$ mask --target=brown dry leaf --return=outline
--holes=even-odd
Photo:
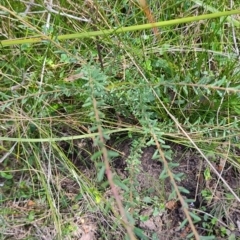
[[[33,208],[36,204],[34,201],[30,200],[29,200],[26,205],[27,208]]]
[[[170,210],[173,210],[177,208],[178,204],[176,200],[171,200],[169,201],[165,204],[165,207]]]
[[[78,74],[71,75],[63,80],[67,82],[72,82],[81,78],[85,76],[84,75],[83,73],[76,73]]]
[[[219,166],[218,164],[216,169],[219,173],[222,172],[223,168],[223,166],[219,164]]]
[[[186,226],[184,230],[182,232],[180,236],[182,238],[186,238],[186,236],[191,232],[191,228],[188,224],[188,226]]]
[[[222,158],[221,156],[220,161],[220,162],[218,166],[217,167],[218,172],[222,172],[223,168],[224,169],[226,162],[226,158]]]

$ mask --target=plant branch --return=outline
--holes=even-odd
[[[197,232],[192,220],[189,213],[187,205],[184,200],[182,196],[174,179],[172,172],[171,172],[166,159],[160,145],[156,135],[152,132],[152,135],[154,139],[158,150],[160,154],[161,158],[163,161],[165,168],[167,171],[168,175],[175,190],[177,194],[179,201],[180,201],[183,208],[183,210],[186,216],[190,226],[194,235],[196,240],[200,240],[200,238],[198,232]]]
[[[100,149],[101,149],[104,161],[104,164],[106,169],[106,173],[113,195],[115,199],[122,218],[124,227],[125,227],[129,236],[131,240],[136,240],[136,236],[135,238],[132,228],[132,227],[128,221],[127,218],[121,199],[120,199],[118,191],[113,181],[113,175],[110,166],[108,158],[107,148],[105,146],[105,141],[104,136],[103,129],[101,125],[101,121],[97,107],[97,102],[94,96],[92,96],[94,112],[95,112],[95,119],[96,119],[99,136],[100,142],[101,142]],[[89,81],[90,85],[93,90],[92,81],[91,83],[91,78],[90,76]]]

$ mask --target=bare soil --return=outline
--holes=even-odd
[[[206,173],[208,166],[197,151],[175,144],[171,144],[171,148],[173,152],[173,157],[172,162],[179,164],[171,170],[175,174],[183,173],[183,177],[181,177],[181,181],[177,182],[178,186],[183,187],[188,190],[188,193],[183,193],[184,198],[188,203],[189,211],[201,218],[201,221],[197,222],[195,226],[199,234],[205,236],[214,235],[219,239],[226,239],[231,236],[240,237],[240,229],[239,225],[240,217],[240,206],[236,200],[232,197],[219,179],[210,170],[210,176],[208,180]],[[153,199],[156,197],[165,204],[165,210],[158,214],[154,214],[154,204],[143,205],[138,214],[146,217],[145,221],[138,221],[137,227],[141,228],[150,239],[154,236],[158,239],[186,239],[191,230],[188,224],[180,229],[180,224],[184,221],[185,217],[180,203],[177,198],[171,197],[173,190],[169,178],[162,180],[159,177],[163,170],[163,165],[161,161],[152,159],[154,153],[156,149],[152,146],[142,149],[141,164],[141,170],[137,177],[139,184],[137,188],[140,196],[148,196]],[[240,180],[239,175],[239,171],[225,161],[225,166],[222,166],[224,159],[212,158],[212,162],[214,166],[235,192],[239,192]],[[117,158],[117,165],[114,166],[118,173],[121,172],[121,176],[127,176],[125,170],[126,164],[126,160],[130,152],[131,142],[125,141],[115,148],[122,153],[122,157]],[[204,197],[204,192],[213,193],[211,198]],[[220,231],[225,228],[226,232]],[[216,217],[216,223],[213,222]]]

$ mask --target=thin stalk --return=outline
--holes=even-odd
[[[17,138],[5,137],[0,137],[0,141],[4,141],[19,142],[51,142],[66,141],[70,140],[79,139],[90,138],[99,136],[99,134],[97,133],[90,133],[92,134],[88,134],[72,136],[56,138],[20,138],[22,137]],[[137,131],[138,131],[136,128],[132,127],[128,128],[124,128],[112,130],[108,130],[104,133],[109,134],[120,132]],[[140,128],[139,131],[140,133]]]
[[[82,38],[88,38],[100,36],[104,36],[113,34],[117,34],[121,33],[141,30],[150,29],[153,27],[153,23],[149,23],[149,24],[138,25],[126,27],[122,27],[111,29],[97,31],[77,33],[73,34],[69,34],[56,36],[39,35],[28,38],[21,39],[3,40],[0,43],[3,47],[6,46],[16,45],[30,43],[28,44],[39,42],[46,41],[62,40]],[[185,23],[203,20],[216,18],[238,14],[240,14],[240,9],[236,10],[214,13],[184,18],[165,21],[158,22],[154,23],[154,27],[164,27]],[[236,25],[234,26],[240,27],[240,22],[232,22]]]

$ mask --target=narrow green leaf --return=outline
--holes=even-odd
[[[185,226],[188,221],[187,218],[181,223],[179,228],[181,229]]]
[[[115,151],[109,150],[108,153],[108,157],[111,158],[118,157],[119,155],[119,153]]]
[[[192,212],[189,212],[190,216],[192,217],[194,221],[198,222],[201,221],[201,218]]]
[[[116,178],[114,178],[113,181],[117,186],[126,191],[129,191],[129,188],[120,180]]]
[[[143,198],[143,201],[146,203],[151,203],[152,201],[153,200],[149,197],[147,196]]]
[[[95,152],[91,157],[91,160],[94,161],[100,158],[102,154],[102,152],[100,151]]]
[[[134,230],[134,232],[136,235],[137,236],[141,239],[144,240],[148,240],[149,239],[144,233],[142,229],[135,227]]]
[[[97,175],[97,181],[100,182],[103,180],[105,171],[105,166],[103,165],[99,171]]]
[[[13,175],[5,172],[0,172],[0,176],[3,178],[8,179],[12,179],[13,177]]]
[[[200,236],[200,240],[214,240],[217,238],[214,236]]]

